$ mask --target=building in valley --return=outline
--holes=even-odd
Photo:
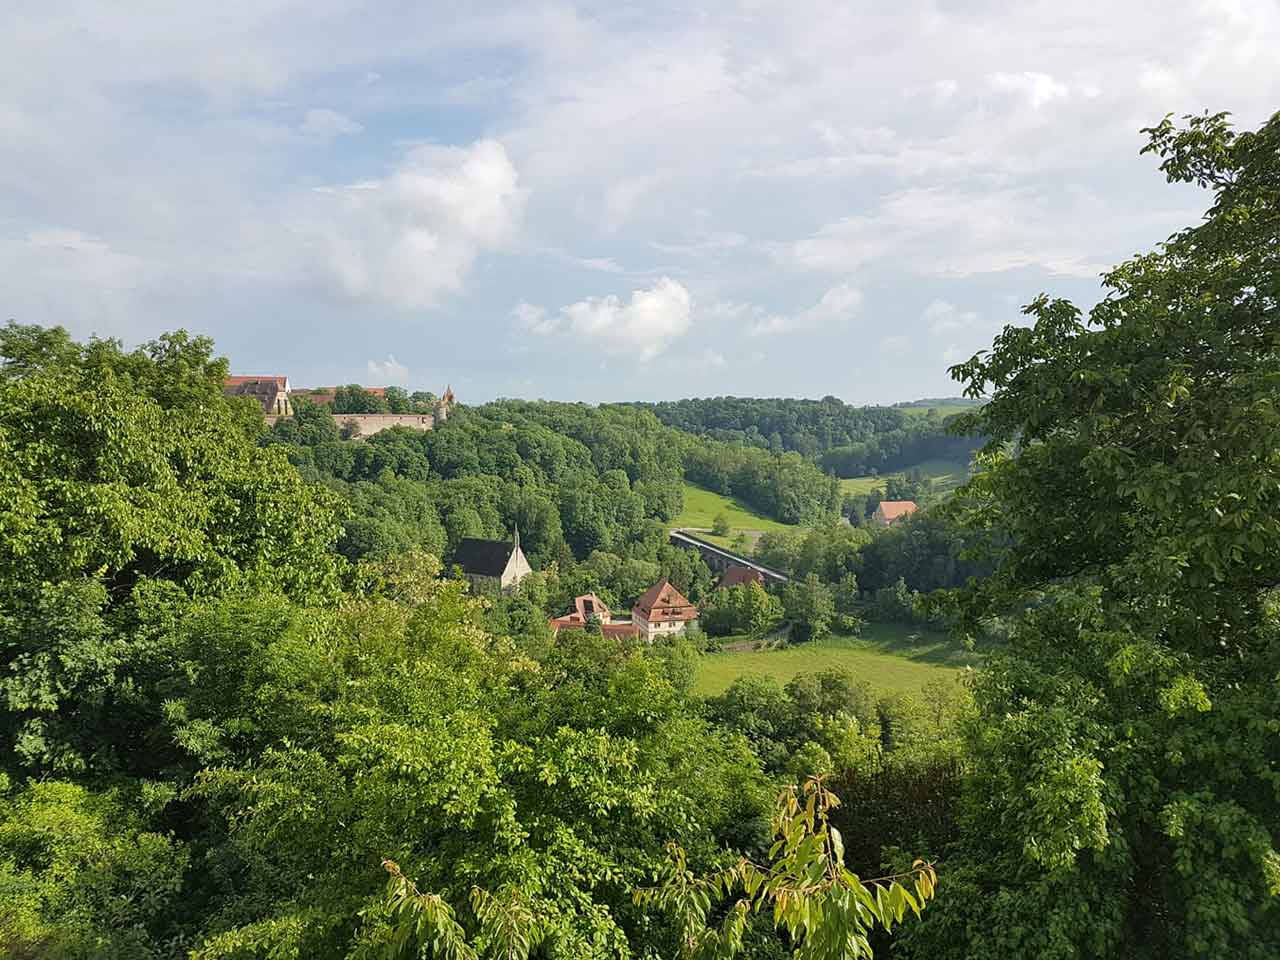
[[[726,589],[736,586],[757,583],[763,587],[766,579],[760,570],[742,565],[732,565],[721,576],[716,584],[716,589]]]
[[[574,601],[574,609],[563,616],[549,620],[548,625],[557,635],[561,629],[585,629],[593,619],[599,624],[602,635],[610,637],[633,637],[639,635],[640,630],[634,623],[626,621],[615,621],[609,607],[597,595],[593,593],[576,597]]]
[[[918,509],[916,502],[911,500],[903,500],[901,501],[881,501],[871,516],[871,522],[886,528],[895,522],[911,515]]]
[[[515,529],[513,541],[466,538],[460,541],[452,556],[452,564],[459,567],[475,592],[507,592],[515,588],[521,580],[533,571],[520,546],[518,529]]]
[[[225,397],[251,397],[259,403],[264,414],[270,416],[291,416],[293,412],[289,379],[285,376],[229,376],[224,379],[223,390]]]
[[[697,623],[698,609],[665,578],[648,590],[632,607],[632,621],[641,636],[651,641],[659,637],[681,633],[690,626]]]

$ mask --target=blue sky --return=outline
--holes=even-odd
[[[285,373],[299,386],[357,381],[438,390],[447,382],[468,402],[507,395],[593,401],[710,395],[837,396],[857,403],[957,393],[944,368],[984,345],[1040,290],[1092,303],[1101,270],[1195,220],[1206,204],[1198,190],[1166,186],[1137,131],[1166,114],[1228,109],[1250,127],[1280,106],[1280,4],[1275,0],[1021,2],[911,0],[902,3],[810,2],[432,4],[338,0],[104,4],[18,0],[0,35],[0,258],[4,316],[137,342],[176,326],[211,334],[239,373]]]

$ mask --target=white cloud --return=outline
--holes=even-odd
[[[404,7],[394,27],[352,0],[325,0],[323,17],[297,18],[292,0],[151,6],[70,1],[29,5],[0,32],[0,272],[5,277],[7,314],[139,339],[170,326],[175,315],[214,334],[240,365],[267,369],[287,345],[293,375],[331,383],[332,346],[359,323],[369,356],[395,355],[418,370],[445,333],[400,338],[404,317],[387,324],[384,304],[421,308],[448,304],[452,346],[495,391],[508,373],[485,359],[514,322],[505,315],[517,295],[551,307],[537,320],[552,332],[569,327],[558,306],[580,298],[583,276],[627,278],[595,292],[647,289],[662,275],[684,282],[699,303],[754,301],[741,307],[735,331],[790,325],[806,315],[818,290],[872,274],[886,310],[919,344],[930,327],[920,312],[919,277],[945,278],[949,303],[981,304],[985,323],[1006,319],[990,290],[1020,290],[1019,304],[1044,287],[1087,301],[1102,266],[1150,246],[1202,212],[1204,193],[1163,183],[1136,130],[1165,114],[1230,108],[1245,128],[1271,115],[1280,85],[1280,5],[1274,0],[1197,0],[1193,3],[1032,0],[1016,5],[931,0],[872,8],[819,0],[735,5],[733,16],[693,16],[673,31],[665,8],[642,5],[624,17],[569,3],[464,5],[443,19],[430,3]],[[768,342],[768,359],[747,378],[748,360],[732,352],[724,388],[800,391],[824,381],[847,395],[848,358],[819,354],[800,336]],[[623,365],[612,362],[609,383],[537,374],[548,395],[601,398],[661,387],[655,376],[620,382]],[[458,130],[482,130],[502,147],[489,155],[469,141],[414,150],[411,145]],[[894,363],[870,370],[862,397],[932,389],[893,381]],[[969,345],[969,333],[942,333],[930,351]],[[502,176],[473,177],[468,161]],[[305,323],[305,344],[284,338]],[[998,285],[973,279],[1004,271]],[[426,199],[408,185],[430,182]],[[69,227],[77,237],[42,234]]]
[[[1048,74],[1035,71],[1025,71],[1016,73],[996,72],[988,75],[988,81],[994,89],[1021,97],[1036,111],[1055,100],[1064,99],[1069,95],[1069,87]]]
[[[460,291],[474,260],[483,252],[501,248],[512,236],[520,220],[525,199],[515,169],[500,142],[485,140],[466,148],[418,147],[411,151],[398,169],[385,179],[314,191],[311,202],[293,227],[305,242],[320,276],[345,297],[357,301],[421,308],[435,307],[443,296]]]
[[[322,139],[330,139],[340,136],[358,133],[363,130],[363,126],[345,115],[330,109],[321,108],[307,110],[299,129],[304,135]]]
[[[615,295],[585,299],[562,308],[561,313],[567,329],[576,336],[596,344],[605,353],[632,354],[642,361],[650,361],[687,332],[691,324],[691,296],[683,285],[664,276],[649,288],[632,291],[630,300],[625,302]]]
[[[705,368],[714,369],[721,369],[725,367],[727,362],[723,353],[710,348],[705,348],[701,356],[701,363]]]
[[[560,327],[560,318],[548,315],[547,310],[543,307],[522,301],[515,306],[511,312],[518,328],[538,336],[546,336],[556,332]]]
[[[823,329],[843,324],[858,312],[864,299],[862,292],[848,283],[843,283],[827,290],[816,304],[795,314],[773,314],[756,319],[749,331],[752,336],[771,336]]]
[[[971,329],[980,323],[978,313],[971,311],[962,311],[953,304],[945,300],[935,299],[928,304],[922,313],[921,318],[927,326],[930,334],[936,337],[962,330]]]
[[[373,385],[407,385],[409,378],[409,371],[407,367],[396,360],[394,356],[389,354],[385,361],[368,360],[367,365],[367,372]]]
[[[954,97],[958,90],[958,83],[952,79],[944,79],[934,82],[932,89],[935,102],[942,104],[950,100]]]

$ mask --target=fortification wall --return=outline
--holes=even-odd
[[[427,431],[434,427],[434,417],[429,414],[333,414],[337,424],[344,434],[356,438],[367,437],[387,429],[398,426],[416,430]],[[269,427],[282,417],[270,415],[264,417]]]

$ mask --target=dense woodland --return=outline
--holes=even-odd
[[[823,470],[840,478],[898,471],[930,458],[966,462],[981,443],[980,438],[949,430],[956,417],[946,417],[929,408],[924,415],[909,415],[904,407],[853,407],[830,395],[821,400],[736,398],[726,397],[672,401],[647,405],[663,423],[689,433],[741,447],[765,449],[775,453],[791,452],[820,464]]]
[[[345,440],[329,411],[306,407],[268,431],[255,405],[222,397],[226,366],[207,339],[176,332],[129,352],[113,341],[74,342],[62,329],[10,324],[0,332],[0,949],[13,958],[856,958],[878,953],[915,959],[1273,957],[1280,951],[1280,795],[1277,791],[1280,653],[1280,408],[1280,114],[1255,133],[1235,133],[1221,115],[1156,126],[1149,145],[1170,180],[1206,187],[1212,202],[1204,221],[1107,274],[1108,295],[1085,317],[1071,303],[1039,296],[987,351],[952,370],[970,395],[988,399],[954,427],[957,438],[985,437],[974,476],[960,492],[881,533],[839,521],[835,482],[814,463],[825,448],[771,443],[783,402],[761,401],[760,444],[645,408],[508,401],[458,410],[441,429]],[[747,677],[712,699],[692,693],[693,672],[709,641],[697,634],[647,645],[546,628],[546,616],[588,588],[623,606],[661,574],[705,604],[708,625],[765,636],[785,622],[795,643],[870,618],[929,620],[970,638],[1000,636],[966,685],[936,684],[916,698],[884,697],[840,670],[776,681]],[[799,526],[761,540],[760,556],[794,575],[786,589],[714,591],[704,564],[665,543],[687,477]],[[474,597],[446,564],[460,537],[506,535],[516,525],[539,570],[510,597]],[[825,401],[830,432],[795,428],[833,451],[876,442]]]

